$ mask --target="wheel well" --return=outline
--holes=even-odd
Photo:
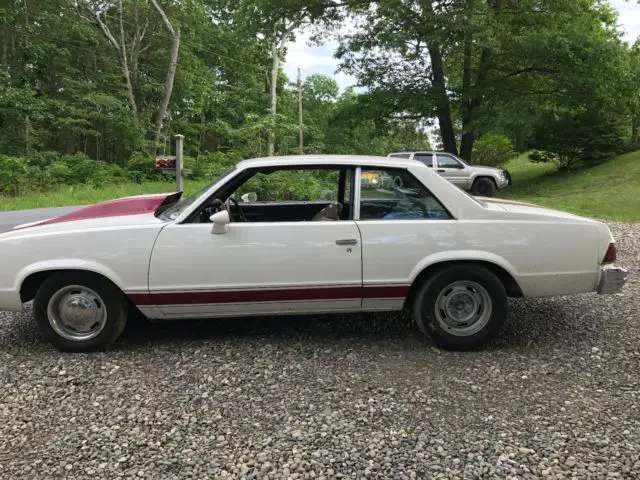
[[[478,180],[482,179],[486,179],[490,180],[497,188],[497,183],[495,179],[492,177],[490,176],[483,175],[475,177],[473,183],[475,184]]]
[[[451,261],[440,262],[429,266],[422,271],[416,278],[412,284],[405,300],[405,308],[409,308],[412,304],[415,296],[423,283],[428,277],[445,268],[453,266],[461,265],[478,266],[486,268],[496,275],[503,285],[506,291],[508,297],[515,298],[523,297],[523,293],[513,276],[501,267],[493,263],[487,261],[473,260],[457,260]]]
[[[110,279],[101,274],[89,270],[77,269],[57,269],[55,270],[47,270],[33,273],[26,277],[22,283],[20,290],[21,301],[24,303],[33,300],[40,286],[49,278],[54,275],[61,273],[67,273],[78,272],[80,273],[94,275],[103,279],[112,284],[116,288],[121,291],[119,287],[113,283]],[[123,293],[124,297],[128,299],[128,297]]]

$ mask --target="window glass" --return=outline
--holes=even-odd
[[[397,158],[403,158],[407,159],[410,158],[410,153],[393,153],[395,154],[390,154],[390,157]]]
[[[413,158],[424,163],[428,166],[431,167],[433,166],[433,154],[419,153],[417,153]]]
[[[360,219],[365,220],[393,219],[450,219],[451,217],[442,204],[410,173],[404,169],[376,169],[362,168],[361,180]]]
[[[437,155],[438,161],[438,168],[459,168],[457,169],[464,168],[462,164],[452,157],[448,155]]]
[[[242,202],[242,196],[251,192],[256,194],[258,202],[311,201],[338,201],[339,171],[327,169],[304,169],[302,170],[282,170],[266,173],[258,172],[239,187],[233,195],[237,201]],[[347,181],[351,180],[347,175]]]

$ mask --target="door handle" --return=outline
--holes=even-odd
[[[341,240],[337,240],[334,242],[338,245],[355,245],[357,244],[357,240],[355,239],[339,239]]]
[[[436,171],[441,172],[443,172],[444,174],[445,170],[443,169],[439,169]]]

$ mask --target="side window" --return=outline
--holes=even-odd
[[[424,185],[405,169],[378,169],[362,167],[361,180],[360,220],[433,219],[448,219],[452,218],[446,209],[428,190]]]
[[[395,158],[403,158],[407,159],[410,158],[411,153],[394,153],[389,155],[389,156]]]
[[[422,153],[419,153],[415,154],[414,159],[420,161],[430,167],[433,167],[433,154]]]
[[[452,157],[448,155],[441,155],[437,155],[438,163],[438,168],[453,168],[462,169],[463,165],[458,161]]]
[[[323,201],[331,202],[338,200],[339,177],[339,171],[335,170],[310,169],[296,170],[287,169],[270,172],[258,172],[245,182],[233,193],[233,197],[239,202],[246,202],[246,195],[250,193],[256,193],[252,202],[274,203],[292,201],[316,202]]]

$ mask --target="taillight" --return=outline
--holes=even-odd
[[[617,253],[615,244],[611,243],[609,246],[602,262],[604,264],[610,263],[614,263],[616,260]]]

